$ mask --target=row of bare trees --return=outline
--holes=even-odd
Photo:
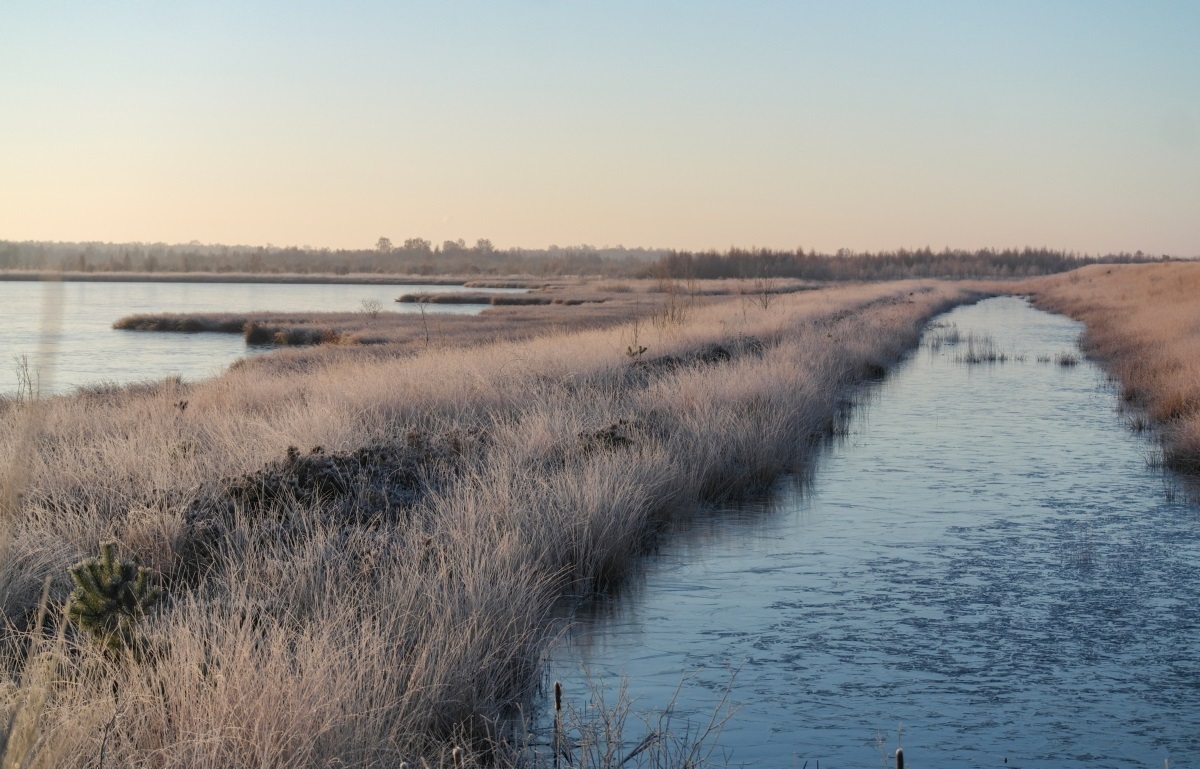
[[[599,275],[628,276],[658,259],[664,252],[640,248],[577,246],[526,249],[520,248],[498,249],[486,238],[469,247],[463,240],[446,241],[439,246],[423,238],[410,238],[397,245],[388,237],[380,237],[373,248],[332,250],[327,248],[188,244],[156,244],[62,243],[0,241],[0,270],[60,270],[84,272],[225,272],[325,274],[376,273],[419,275]]]
[[[651,271],[655,276],[675,279],[694,278],[701,279],[783,277],[818,281],[881,280],[916,278],[1015,278],[1063,272],[1088,264],[1102,262],[1141,262],[1169,258],[1149,256],[1140,251],[1133,254],[1123,253],[1095,256],[1044,248],[1026,248],[1020,249],[984,249],[973,251],[947,249],[937,252],[927,249],[856,253],[843,248],[834,254],[822,254],[815,251],[778,251],[766,249],[731,249],[725,253],[713,252],[670,251],[663,255]]]
[[[822,281],[879,280],[910,278],[1013,278],[1054,273],[1097,262],[1133,262],[1163,259],[1138,252],[1095,256],[1045,248],[959,250],[903,249],[876,253],[840,250],[830,255],[800,248],[793,251],[731,248],[724,253],[586,246],[496,249],[487,238],[468,246],[464,240],[446,240],[439,246],[423,238],[410,238],[397,245],[388,237],[380,237],[373,248],[332,250],[301,247],[148,244],[62,243],[0,241],[0,270],[50,270],[120,272],[224,272],[326,274],[371,273],[418,275],[591,275],[669,279],[701,279],[783,277]]]

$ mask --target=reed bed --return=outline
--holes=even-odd
[[[1035,305],[1085,322],[1083,345],[1120,383],[1123,400],[1146,413],[1147,418],[1161,430],[1166,464],[1194,475],[1200,471],[1200,280],[1200,262],[1179,262],[1135,265],[1094,265],[1062,275],[1032,280],[1021,287],[1033,294]],[[1066,358],[1056,360],[1061,365],[1073,365]]]
[[[0,456],[7,458],[0,551],[0,606],[5,618],[0,660],[7,755],[25,766],[380,766],[537,766],[516,716],[540,690],[540,661],[555,632],[555,608],[618,586],[667,520],[707,503],[737,497],[801,465],[831,429],[848,387],[880,372],[916,343],[927,318],[976,295],[946,283],[908,282],[793,293],[765,307],[738,301],[685,303],[667,313],[603,328],[465,348],[435,344],[403,357],[315,356],[300,366],[278,363],[239,367],[218,378],[188,385],[168,380],[153,386],[0,402]],[[123,556],[151,568],[165,595],[138,625],[142,654],[105,654],[60,613],[70,591],[67,566],[94,553],[100,540],[115,540]],[[698,755],[664,739],[676,753],[644,751],[629,766],[683,766],[671,755]],[[43,586],[49,585],[45,623],[38,621]]]

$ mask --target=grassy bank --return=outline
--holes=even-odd
[[[1095,265],[1063,275],[1031,281],[1022,288],[1031,292],[1037,305],[1085,322],[1084,348],[1121,382],[1122,398],[1139,408],[1161,429],[1166,463],[1190,474],[1200,474],[1200,262],[1138,265]]]
[[[796,293],[761,306],[743,301],[682,302],[671,311],[597,330],[571,331],[465,349],[432,345],[404,358],[341,357],[320,352],[297,367],[275,354],[213,380],[0,404],[0,455],[6,458],[0,592],[6,623],[1,659],[12,746],[42,739],[27,766],[91,766],[99,759],[121,766],[351,766],[446,765],[453,745],[464,748],[463,766],[516,763],[502,726],[539,688],[539,661],[552,635],[552,607],[618,585],[666,519],[756,489],[802,464],[833,426],[839,400],[853,384],[879,373],[914,344],[927,317],[969,297],[963,288],[933,283],[895,283]],[[107,655],[60,617],[71,586],[66,569],[108,539],[152,570],[166,595],[137,628],[139,654]],[[48,579],[50,601],[44,631],[37,630],[40,599]]]

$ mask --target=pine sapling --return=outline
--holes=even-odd
[[[100,544],[101,558],[86,558],[68,570],[76,587],[70,595],[67,608],[68,616],[111,655],[119,655],[126,647],[138,653],[135,631],[137,620],[149,610],[161,595],[161,589],[149,584],[149,575],[146,569],[118,557],[116,542],[109,541]]]

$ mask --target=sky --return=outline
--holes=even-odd
[[[876,250],[904,247],[1051,247],[1090,253],[1133,251],[1200,256],[1200,2],[1022,0],[921,2],[705,2],[538,0],[421,2],[127,1],[111,3],[5,0],[0,5],[0,239],[370,247],[380,238],[489,239],[499,247],[593,244],[695,249],[739,247]]]

